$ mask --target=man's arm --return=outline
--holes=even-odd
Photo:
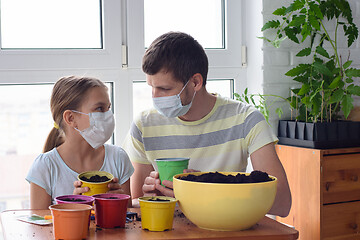
[[[152,165],[150,164],[145,164],[137,163],[133,162],[134,172],[131,178],[130,184],[131,192],[132,199],[136,199],[139,197],[143,196],[143,187],[145,180],[150,174],[154,169]],[[133,205],[137,205],[137,201],[133,201]]]
[[[254,170],[258,170],[266,172],[270,175],[275,176],[278,180],[276,197],[273,205],[269,212],[271,214],[279,216],[284,217],[288,215],[291,207],[291,194],[285,171],[276,153],[274,143],[270,143],[253,152],[250,156]]]

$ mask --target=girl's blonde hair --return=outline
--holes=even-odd
[[[64,141],[65,134],[64,130],[63,121],[63,115],[64,111],[69,110],[77,110],[81,106],[82,102],[85,98],[88,90],[94,87],[102,87],[107,89],[106,85],[101,81],[95,78],[89,77],[85,77],[70,76],[66,77],[63,77],[58,80],[54,86],[52,93],[50,102],[50,106],[54,123],[54,128],[50,132],[44,145],[43,152],[47,152],[51,150],[55,147],[60,146]]]

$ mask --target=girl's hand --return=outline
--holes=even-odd
[[[81,195],[81,194],[89,191],[89,187],[80,187],[82,186],[82,182],[80,181],[74,181],[74,189],[73,194],[76,195]]]
[[[120,183],[119,185],[119,181],[118,178],[113,178],[113,179],[108,185],[109,190],[108,193],[115,193],[122,194],[126,194],[124,190],[122,189]]]

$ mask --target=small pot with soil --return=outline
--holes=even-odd
[[[163,231],[172,229],[174,213],[177,200],[175,198],[162,196],[157,196],[155,197],[140,197],[139,200],[141,211],[141,219],[142,229],[152,231]]]
[[[80,195],[63,195],[61,196],[55,197],[55,200],[57,204],[78,203],[81,204],[87,204],[91,206],[93,205],[94,199],[92,196]]]
[[[125,227],[127,208],[128,202],[131,196],[124,194],[114,194],[107,193],[103,194],[92,195],[95,199],[94,208],[95,206],[95,214],[96,226],[104,228],[115,228],[119,227],[121,228]]]
[[[88,235],[90,218],[92,206],[84,204],[79,204],[72,203],[68,204],[59,204],[48,206],[51,211],[53,222],[53,232],[55,239],[86,239]]]
[[[112,180],[114,177],[112,174],[104,171],[88,171],[86,172],[80,173],[78,176],[78,181],[79,179],[82,183],[82,187],[89,187],[89,191],[85,193],[83,193],[83,195],[92,196],[92,195],[106,193],[109,189],[108,190],[108,185]]]

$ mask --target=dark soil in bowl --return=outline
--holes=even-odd
[[[152,199],[148,199],[147,201],[151,201],[162,202],[167,202],[171,201],[168,199],[154,198],[150,198]]]
[[[84,176],[80,177],[81,180],[88,182],[105,182],[109,180],[110,180],[107,176],[103,176],[95,175],[93,176],[92,176],[89,178],[88,178]]]
[[[271,181],[275,180],[271,178],[270,178],[266,172],[258,171],[254,170],[256,171],[252,171],[250,175],[242,174],[238,173],[237,175],[227,175],[217,172],[211,172],[199,175],[188,174],[190,175],[180,177],[179,179],[189,181],[199,182],[210,183],[231,183],[235,184],[242,183],[255,183]]]
[[[83,202],[87,201],[83,199],[69,198],[64,198],[66,199],[61,199],[62,201],[75,202]]]

